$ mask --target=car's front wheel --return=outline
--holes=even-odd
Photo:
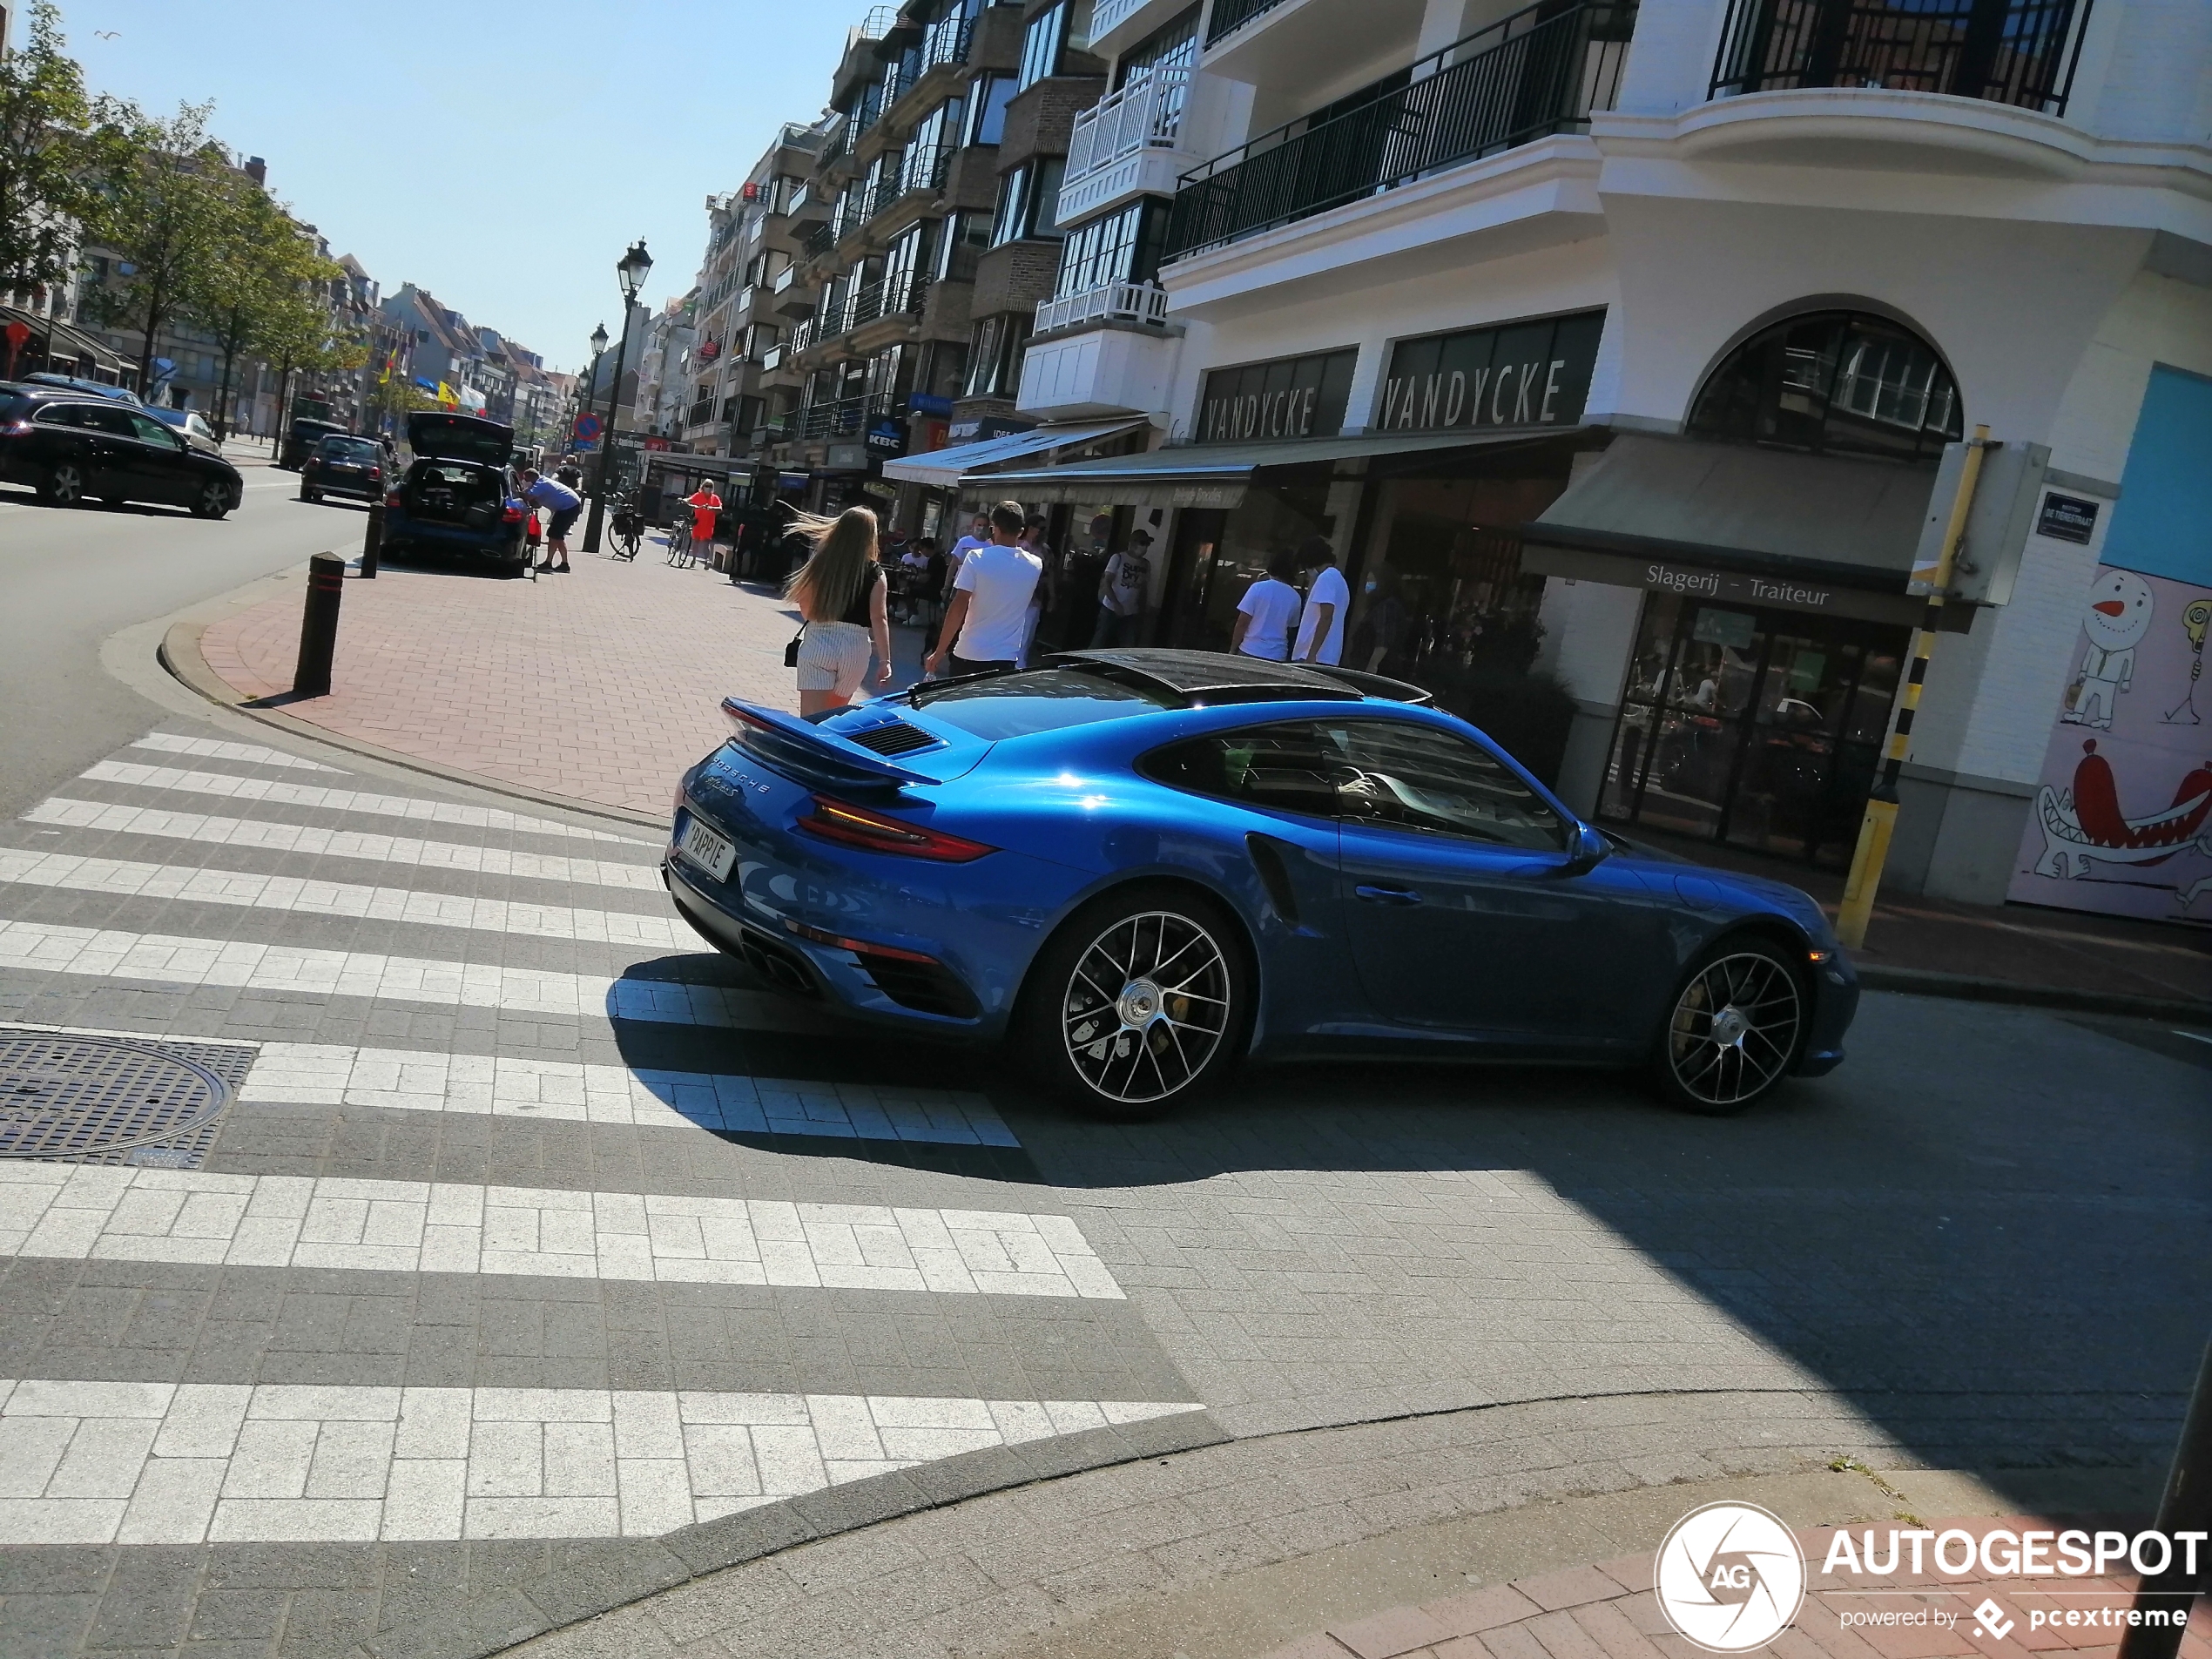
[[[1696,961],[1676,993],[1652,1062],[1661,1093],[1683,1110],[1707,1116],[1731,1116],[1746,1110],[1777,1088],[1795,1065],[1803,1047],[1810,1010],[1798,972],[1781,948],[1759,938],[1739,938],[1717,943]]]
[[[1078,911],[1049,941],[1033,967],[1020,1012],[1020,1038],[1042,1082],[1088,1114],[1122,1120],[1157,1115],[1215,1082],[1231,1067],[1251,1024],[1252,979],[1235,925],[1219,907],[1179,887],[1150,886],[1122,889]]]
[[[52,465],[37,493],[50,505],[58,507],[74,507],[81,504],[85,494],[85,478],[82,468],[77,462],[65,461]]]
[[[228,488],[219,481],[210,481],[202,486],[191,504],[191,511],[194,516],[211,520],[219,520],[226,516],[233,506]]]

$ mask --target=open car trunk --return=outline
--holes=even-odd
[[[496,469],[465,462],[418,462],[407,481],[405,503],[410,516],[426,522],[448,523],[478,530],[489,530],[500,523],[504,503],[503,475]]]

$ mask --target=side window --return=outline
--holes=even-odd
[[[1442,834],[1537,851],[1566,850],[1568,833],[1561,818],[1497,758],[1478,745],[1447,732],[1393,722],[1358,721],[1324,725],[1323,732],[1342,759],[1333,793],[1340,816],[1348,820]]]
[[[80,428],[84,424],[80,417],[82,412],[78,408],[66,405],[48,407],[36,414],[35,420],[41,425],[73,428]]]
[[[131,412],[118,407],[87,407],[79,411],[78,424],[86,428],[127,438],[136,438],[138,435],[133,425]]]
[[[1340,747],[1312,722],[1286,722],[1188,740],[1153,752],[1141,763],[1141,771],[1157,782],[1199,794],[1268,809],[1325,818],[1336,816],[1336,779],[1345,772]]]
[[[133,435],[139,440],[164,448],[173,448],[177,446],[170,428],[150,416],[132,411],[125,411]]]

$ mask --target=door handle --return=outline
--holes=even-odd
[[[1423,901],[1417,889],[1360,884],[1355,889],[1356,895],[1361,900],[1374,903],[1400,906],[1418,905]]]

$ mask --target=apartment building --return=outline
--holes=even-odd
[[[1274,549],[1325,536],[1352,579],[1345,662],[1416,681],[1467,709],[1531,663],[1572,691],[1574,722],[1543,762],[1571,803],[1606,821],[1832,867],[1847,861],[1921,605],[1913,575],[1954,496],[1962,441],[1985,425],[1991,437],[1959,577],[1914,731],[1892,886],[1984,902],[2010,898],[2202,922],[2212,914],[2212,772],[2191,714],[2212,591],[2212,160],[2202,100],[2212,79],[2212,9],[2126,0],[1062,0],[1104,67],[1104,96],[1072,126],[1056,213],[1064,234],[1053,294],[1036,308],[1015,408],[1033,433],[929,457],[970,502],[1010,495],[1055,512],[1057,533],[1118,547],[1139,523],[1157,536],[1151,639],[1221,648],[1242,590]],[[1144,453],[1045,466],[1055,441],[1119,423]]]

